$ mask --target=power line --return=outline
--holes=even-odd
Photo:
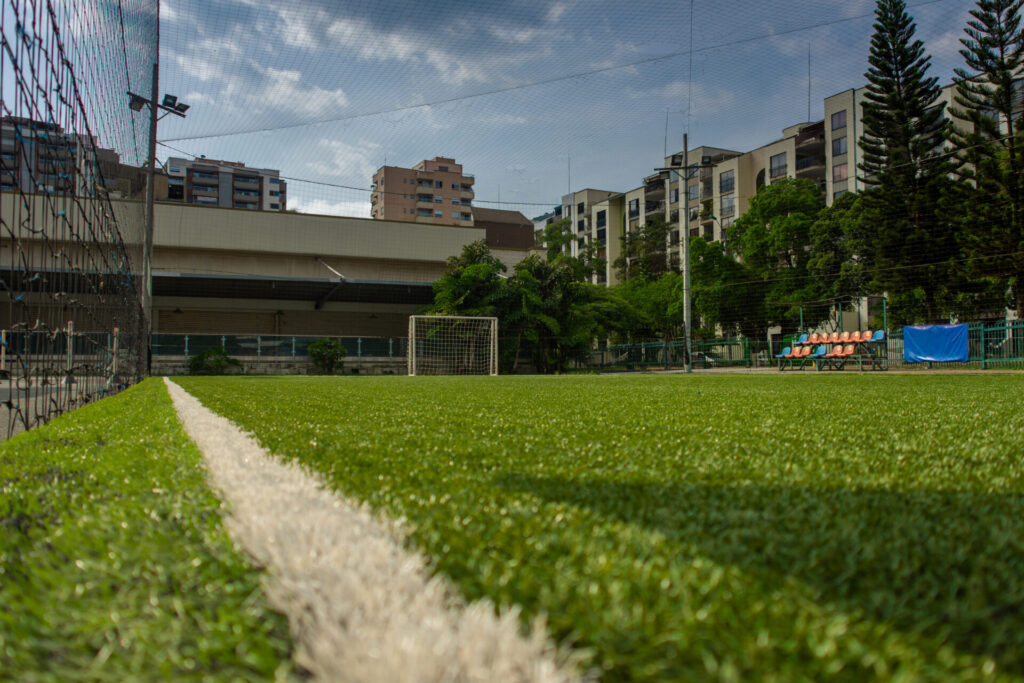
[[[324,124],[351,120],[438,106],[541,86],[664,61],[686,55],[693,55],[751,43],[868,18],[875,15],[871,12],[807,25],[787,30],[777,31],[693,49],[692,44],[685,49],[669,52],[656,56],[599,68],[585,70],[507,87],[498,88],[411,105],[406,105],[353,114],[319,119],[300,123],[252,128],[243,130],[186,137],[168,138],[163,142],[173,142],[231,137],[242,135],[302,128]],[[907,6],[914,8],[952,1],[947,0],[925,0]],[[691,4],[691,27],[692,23],[692,8]]]

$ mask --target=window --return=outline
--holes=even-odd
[[[438,170],[441,172],[448,172],[448,167],[446,166],[438,166]]]
[[[443,201],[443,197],[439,195],[437,195],[433,197],[433,201],[436,203],[442,203]]]
[[[452,218],[455,219],[459,219],[460,217],[460,212],[456,211],[454,212],[452,212]]]
[[[606,228],[599,228],[597,231],[597,240],[602,243],[604,243],[606,239]]]
[[[606,210],[601,210],[597,212],[596,219],[596,223],[598,229],[602,228],[606,226]]]
[[[679,188],[672,188],[670,195],[670,202],[675,203],[679,201]]]
[[[585,219],[579,219],[577,223],[577,228],[578,232],[584,232],[585,230]]]
[[[462,213],[461,218],[462,216],[462,220],[472,220],[472,215],[469,213]]]
[[[403,184],[409,183],[408,178],[403,178]]]
[[[847,190],[839,190],[833,193],[833,198],[834,202],[836,200],[843,195],[847,193]]]
[[[848,163],[841,163],[843,164],[838,164],[833,167],[833,182],[838,182],[847,180],[848,176]]]
[[[577,241],[577,244],[579,248],[583,248],[584,247],[586,243],[586,239],[584,237],[580,237]]]
[[[458,183],[452,183],[451,187],[452,187],[453,190],[459,190],[460,188],[460,184]]]
[[[786,153],[782,153],[770,157],[770,162],[769,169],[771,178],[775,178],[786,175],[787,171]]]
[[[429,209],[418,209],[417,212],[417,216],[426,217],[431,217],[432,213]]]
[[[699,184],[688,185],[688,198],[691,202],[699,199]]]
[[[735,184],[735,170],[731,170],[720,173],[720,193],[730,192],[734,190]]]
[[[731,194],[720,197],[720,213],[723,215],[729,215],[735,213],[735,194]]]
[[[443,218],[443,211],[441,210],[436,210],[434,213],[434,217],[437,218]]]
[[[179,174],[182,172],[180,167],[169,167],[169,173]]]
[[[630,199],[629,202],[628,209],[629,217],[634,218],[639,216],[639,199]]]
[[[437,189],[442,189],[443,187],[443,181],[438,180],[434,182],[434,187]]]
[[[577,204],[577,214],[581,214],[585,211],[585,206],[582,202]]]
[[[270,182],[274,184],[278,184],[281,182],[280,178],[272,178],[271,177]]]
[[[273,204],[270,204],[270,209],[274,210],[278,210],[280,209],[280,205],[275,203],[271,203]]]
[[[847,136],[843,136],[833,139],[832,144],[832,152],[833,156],[843,155],[847,153]]]
[[[834,130],[845,128],[847,124],[846,110],[842,110],[831,114],[831,128]]]
[[[280,192],[275,190],[268,191],[270,196],[276,197],[280,196]]]

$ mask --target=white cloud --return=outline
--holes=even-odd
[[[345,108],[348,104],[348,98],[342,89],[327,90],[317,86],[304,85],[300,71],[268,67],[262,70],[265,78],[262,91],[250,98],[254,106],[265,104],[275,108],[291,110],[314,116],[325,115]]]
[[[964,48],[960,41],[964,34],[960,29],[944,33],[936,38],[926,41],[926,47],[927,53],[932,55],[934,61],[953,61],[959,59],[959,51]]]
[[[371,205],[369,201],[334,201],[323,199],[302,199],[290,195],[289,200],[289,207],[301,213],[350,217],[370,218]]]
[[[370,157],[380,148],[378,144],[362,140],[357,144],[350,144],[341,140],[321,139],[318,148],[323,152],[323,158],[307,161],[305,165],[308,169],[321,176],[344,178],[361,185],[369,183],[377,167]]]
[[[633,99],[656,97],[668,99],[682,104],[684,109],[688,100],[692,97],[692,116],[708,116],[726,110],[735,104],[736,98],[733,92],[725,87],[718,88],[712,92],[705,86],[700,83],[693,83],[691,88],[689,83],[684,80],[676,80],[659,87],[643,91],[629,91],[629,97]]]
[[[573,3],[569,2],[561,1],[552,4],[548,10],[546,17],[546,20],[550,23],[557,23],[564,14],[571,8]]]

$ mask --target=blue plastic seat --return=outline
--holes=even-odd
[[[885,340],[885,334],[884,330],[878,329],[880,330],[876,330],[873,336],[870,341],[870,343],[876,343],[881,342]]]
[[[780,354],[773,356],[777,359],[779,359],[783,358],[791,353],[791,347],[786,346],[788,347],[783,348]]]
[[[798,346],[803,345],[807,343],[809,338],[809,333],[803,333],[794,344]]]

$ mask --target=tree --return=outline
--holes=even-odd
[[[869,252],[871,232],[863,217],[863,202],[860,194],[846,193],[821,212],[810,228],[810,257],[807,270],[817,279],[824,298],[835,299],[865,296],[872,292],[869,287],[871,276],[865,264],[865,254]]]
[[[314,366],[324,374],[332,374],[342,367],[344,357],[347,353],[347,349],[336,339],[326,338],[320,338],[311,343],[308,347],[307,352]]]
[[[656,337],[667,340],[671,340],[683,334],[683,278],[677,273],[669,272],[663,274],[657,279],[634,278],[614,287],[615,293],[630,305],[636,313],[636,320],[625,333],[637,341]]]
[[[618,273],[619,279],[624,281],[636,278],[641,278],[648,281],[656,280],[671,269],[668,260],[668,235],[672,228],[664,219],[654,215],[635,231],[626,231],[621,243],[621,255],[613,264]]]
[[[765,303],[764,316],[768,325],[782,325],[784,333],[796,330],[800,319],[800,302],[821,299],[821,291],[816,280],[809,277],[810,245],[810,229],[824,206],[818,185],[807,179],[784,178],[766,186],[762,186],[751,200],[749,210],[734,223],[730,230],[730,247],[735,248],[752,277],[759,282]],[[804,323],[813,324],[817,321],[805,318]]]
[[[863,117],[864,133],[859,141],[863,153],[860,167],[862,178],[871,188],[864,193],[864,219],[874,230],[863,257],[872,270],[874,289],[887,291],[893,299],[917,291],[928,322],[941,320],[940,306],[946,297],[950,265],[956,254],[956,242],[950,222],[938,212],[941,195],[949,188],[948,167],[943,151],[945,120],[937,79],[926,75],[931,62],[920,40],[914,40],[916,29],[903,0],[878,0],[871,44]]]
[[[507,270],[502,262],[491,254],[483,239],[464,246],[462,254],[448,258],[444,274],[434,284],[434,302],[428,312],[444,315],[498,316],[504,296],[504,281],[501,274]]]
[[[718,242],[709,242],[700,237],[692,237],[690,247],[690,259],[693,319],[701,321],[699,325],[695,324],[693,332],[695,337],[714,338],[721,334],[727,337],[739,334],[750,337],[760,337],[768,327],[764,288],[750,269],[726,252],[724,246]]]
[[[996,289],[984,299],[1009,291],[1011,304],[1020,315],[1024,314],[1024,105],[1024,32],[1021,27],[1021,10],[1024,0],[979,0],[968,22],[960,51],[967,68],[956,69],[953,115],[964,123],[950,131],[950,140],[956,152],[957,176],[963,181],[956,202],[951,202],[950,212],[961,218],[958,232],[966,259],[964,272],[974,280],[976,287]],[[994,305],[981,303],[982,308]]]

